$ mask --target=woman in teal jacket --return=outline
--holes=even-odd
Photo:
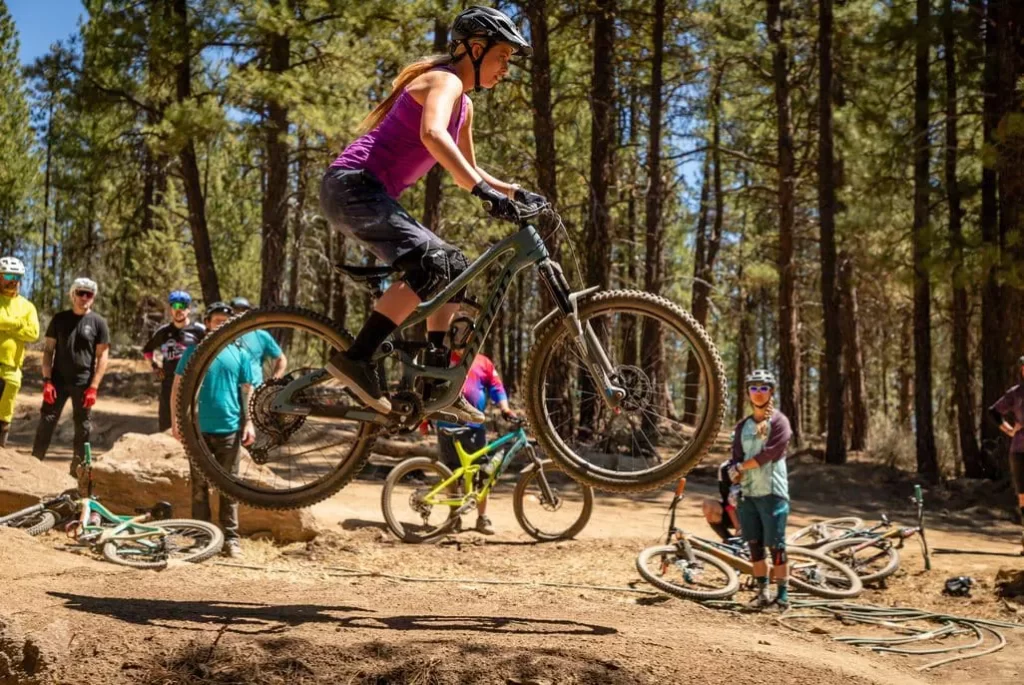
[[[743,535],[749,545],[758,592],[750,607],[756,609],[763,609],[774,604],[784,611],[788,606],[788,573],[785,546],[786,527],[789,510],[788,479],[785,458],[792,432],[788,418],[774,409],[773,393],[776,386],[775,378],[771,372],[759,368],[746,377],[746,385],[753,412],[737,425],[734,432],[730,465],[730,475],[733,481],[741,483],[743,493],[738,510]],[[772,554],[772,576],[778,588],[775,598],[770,597],[766,547]]]

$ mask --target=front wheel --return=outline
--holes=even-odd
[[[526,395],[528,416],[540,445],[562,470],[580,482],[608,491],[627,492],[650,490],[682,476],[698,463],[718,434],[725,405],[725,374],[719,354],[703,327],[692,316],[667,299],[648,293],[628,290],[601,292],[588,297],[579,307],[578,318],[584,332],[583,341],[565,317],[555,316],[538,332],[527,364]],[[608,381],[615,392],[621,393],[610,406],[605,400],[606,385],[592,374],[596,368],[610,370]]]
[[[419,543],[438,540],[453,529],[460,519],[455,513],[457,507],[434,503],[434,500],[461,499],[461,488],[459,483],[453,483],[448,490],[435,491],[438,486],[451,478],[452,473],[445,465],[425,457],[419,457],[405,460],[392,469],[385,482],[381,495],[382,511],[389,530],[397,537],[406,543]]]
[[[849,538],[833,542],[822,547],[819,551],[849,566],[860,578],[863,583],[876,582],[884,579],[895,573],[900,565],[900,557],[898,551],[888,539],[857,538]]]
[[[700,550],[692,550],[693,559],[688,559],[675,544],[645,548],[636,558],[636,569],[645,580],[659,589],[680,598],[696,600],[725,600],[734,595],[739,588],[739,579],[737,574],[726,562]]]
[[[787,546],[786,551],[788,559],[790,584],[799,590],[828,599],[847,599],[859,596],[863,589],[862,581],[850,567],[818,551]]]
[[[161,528],[165,535],[154,535],[132,539],[116,537],[106,542],[102,550],[103,556],[111,562],[136,568],[164,568],[171,561],[197,563],[205,560],[220,552],[224,543],[223,532],[215,525],[204,521],[185,519],[176,520],[172,519],[144,524],[142,528],[128,526],[124,535],[140,534],[149,528]]]
[[[570,478],[550,460],[542,460],[539,469],[535,463],[524,469],[516,485],[513,495],[513,506],[516,519],[525,532],[538,541],[545,542],[574,538],[587,524],[592,514],[594,499],[593,489]]]
[[[0,526],[5,526],[24,530],[31,536],[37,536],[48,531],[54,527],[58,521],[58,517],[56,513],[47,509],[37,509],[30,513],[22,515],[13,515],[7,518]]]

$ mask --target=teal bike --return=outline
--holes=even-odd
[[[164,568],[172,561],[198,563],[219,553],[224,543],[223,533],[217,526],[204,521],[184,519],[171,519],[172,506],[166,502],[160,502],[150,509],[138,509],[133,517],[113,514],[93,497],[92,461],[91,448],[87,442],[80,477],[84,478],[87,496],[79,498],[74,503],[75,514],[66,527],[67,534],[74,539],[73,547],[85,547],[99,552],[110,562],[137,568]]]
[[[526,455],[530,463],[522,470],[513,493],[513,507],[517,521],[527,534],[541,542],[569,539],[575,536],[587,525],[593,510],[594,490],[567,477],[551,460],[540,459],[520,420],[514,430],[468,454],[457,437],[470,429],[463,427],[438,429],[454,438],[455,449],[461,464],[454,472],[442,463],[426,457],[411,458],[394,467],[386,480],[382,493],[382,513],[390,531],[403,541],[413,543],[434,541],[461,528],[461,516],[477,508],[489,494],[518,453]]]

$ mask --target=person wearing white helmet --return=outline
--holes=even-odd
[[[105,318],[92,310],[99,288],[93,280],[83,277],[74,280],[69,291],[72,308],[55,314],[46,330],[42,365],[44,379],[43,404],[33,446],[33,455],[41,460],[45,458],[55,429],[66,402],[71,399],[75,429],[74,442],[74,454],[70,469],[72,476],[77,476],[77,468],[84,456],[84,444],[90,440],[92,410],[108,364],[110,338],[108,325]]]
[[[19,294],[21,282],[25,275],[24,263],[12,256],[5,256],[0,259],[0,447],[5,447],[14,410],[16,396],[21,386],[25,344],[36,340],[39,335],[39,323],[36,309],[31,302]]]

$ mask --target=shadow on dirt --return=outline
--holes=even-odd
[[[189,601],[101,597],[49,591],[50,596],[66,601],[65,608],[116,619],[138,625],[148,625],[187,630],[204,630],[196,624],[215,626],[229,632],[252,634],[281,633],[294,626],[313,623],[333,624],[336,628],[406,631],[451,631],[527,635],[563,635],[594,636],[616,634],[615,628],[567,620],[513,617],[416,615],[396,616],[369,616],[375,611],[358,607],[313,605],[273,605],[243,602]]]

